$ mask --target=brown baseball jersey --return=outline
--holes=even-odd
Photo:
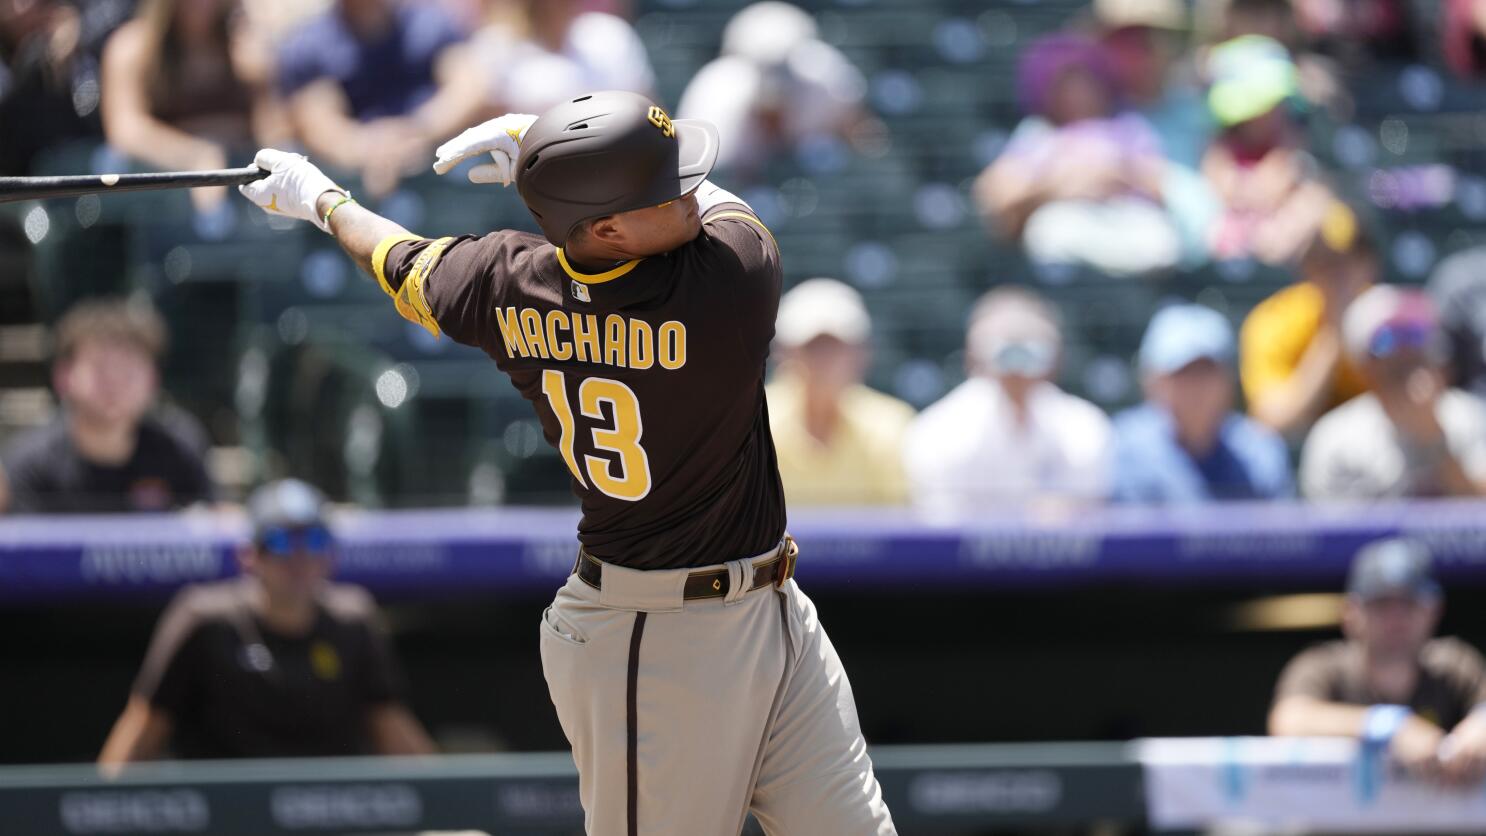
[[[1486,660],[1472,647],[1459,639],[1443,637],[1430,640],[1420,652],[1418,681],[1407,705],[1418,715],[1449,731],[1477,706],[1486,702]],[[1389,702],[1371,691],[1366,682],[1362,647],[1353,642],[1338,639],[1303,651],[1287,665],[1276,688],[1276,701],[1291,696],[1307,696],[1325,701],[1364,706]]]
[[[358,587],[330,583],[317,595],[316,618],[307,634],[281,636],[252,612],[250,584],[243,578],[185,587],[163,614],[132,692],[171,716],[174,754],[187,758],[284,757],[370,754],[373,745],[367,724],[367,709],[401,701],[402,680],[370,596]]]
[[[541,236],[515,230],[435,240],[399,236],[382,241],[373,255],[373,270],[405,318],[486,352],[535,408],[547,441],[562,455],[583,510],[578,539],[594,557],[635,569],[669,569],[713,564],[767,552],[784,536],[785,512],[764,395],[765,366],[781,287],[779,254],[772,236],[744,204],[725,203],[705,209],[698,237],[668,253],[622,263],[599,273],[584,272]]]

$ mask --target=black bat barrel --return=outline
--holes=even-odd
[[[269,172],[256,166],[242,168],[205,171],[21,177],[0,177],[0,203],[35,199],[68,197],[97,193],[243,185],[267,177]]]

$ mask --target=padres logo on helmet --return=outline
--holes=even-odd
[[[649,122],[661,130],[664,136],[670,138],[674,138],[675,134],[675,130],[673,122],[666,112],[658,106],[651,106],[648,111],[647,118]]]

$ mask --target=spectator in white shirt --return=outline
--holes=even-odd
[[[718,127],[721,143],[717,167],[739,178],[756,174],[775,154],[788,154],[812,142],[848,142],[854,137],[855,129],[870,119],[862,105],[868,88],[862,73],[839,51],[819,38],[812,16],[789,3],[770,1],[751,4],[733,17],[724,30],[721,55],[701,68],[684,91],[677,111],[681,117],[705,119]]]
[[[1097,406],[1062,391],[1053,381],[1061,349],[1060,321],[1048,303],[1025,289],[1006,287],[989,292],[973,309],[966,341],[969,379],[924,411],[909,429],[904,460],[914,504],[931,515],[961,518],[1011,502],[1100,501],[1110,492],[1111,421]]]
[[[1444,371],[1448,358],[1448,347],[1433,302],[1421,291],[1381,285],[1365,291],[1347,308],[1342,325],[1343,345],[1360,369],[1369,391],[1330,411],[1316,423],[1302,450],[1300,481],[1306,497],[1327,499],[1367,499],[1430,496],[1473,496],[1486,494],[1486,401],[1447,385]]]
[[[541,113],[564,100],[596,90],[624,90],[650,95],[656,81],[644,44],[629,22],[615,15],[584,11],[580,0],[518,0],[514,5],[520,14],[501,16],[475,35],[472,52],[483,65],[489,102],[495,112]],[[509,4],[497,3],[496,10],[502,10]]]

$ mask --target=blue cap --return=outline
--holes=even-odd
[[[298,479],[284,479],[263,485],[251,494],[247,502],[247,511],[253,530],[255,540],[261,539],[267,531],[278,529],[301,529],[325,526],[324,513],[325,497],[319,490]]]
[[[1354,559],[1349,574],[1347,588],[1348,594],[1364,601],[1393,597],[1409,597],[1421,599],[1432,599],[1440,596],[1440,589],[1431,572],[1431,556],[1428,548],[1418,541],[1402,538],[1391,538],[1371,542],[1360,549]]]
[[[1159,311],[1150,322],[1141,344],[1139,358],[1142,372],[1148,374],[1170,374],[1200,359],[1208,359],[1229,366],[1235,357],[1233,329],[1226,318],[1213,309],[1198,304],[1181,304],[1167,307]]]

